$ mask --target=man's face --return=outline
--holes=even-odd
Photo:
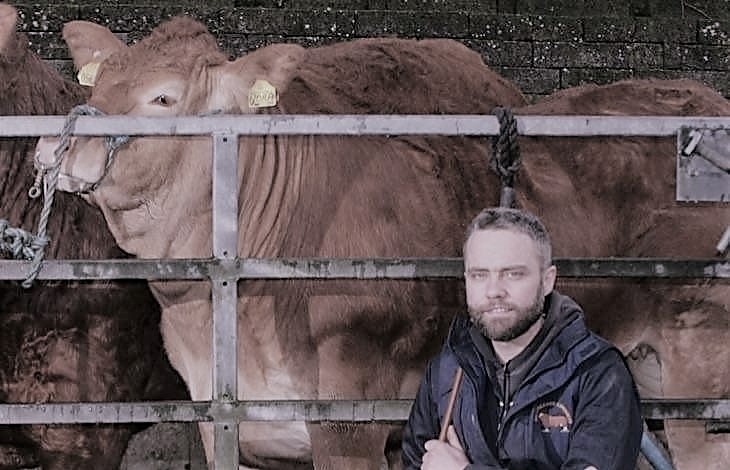
[[[478,326],[486,337],[495,341],[510,341],[524,334],[540,316],[545,296],[551,292],[554,286],[556,271],[553,266],[543,270],[537,244],[527,235],[516,231],[501,229],[475,231],[466,242],[464,254],[467,304],[472,321]]]

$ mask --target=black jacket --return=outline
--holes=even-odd
[[[583,470],[591,464],[601,470],[629,470],[635,468],[642,435],[642,424],[639,398],[634,383],[619,350],[587,329],[581,310],[572,299],[553,292],[546,301],[547,317],[542,329],[525,351],[504,366],[500,366],[490,346],[477,348],[469,319],[461,316],[455,320],[442,351],[428,366],[405,429],[403,444],[403,458],[406,469],[420,469],[425,442],[438,436],[457,365],[464,369],[464,379],[453,413],[455,430],[470,462],[468,469],[508,470]],[[512,372],[522,378],[518,385],[510,385]],[[511,367],[514,361],[529,367]]]

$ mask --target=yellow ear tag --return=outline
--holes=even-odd
[[[276,106],[278,102],[278,94],[276,88],[267,81],[262,79],[257,79],[254,83],[249,92],[248,101],[249,108],[259,108]]]
[[[95,81],[98,70],[100,63],[98,62],[90,62],[83,66],[79,71],[77,75],[78,80],[81,85],[92,87],[95,85]]]

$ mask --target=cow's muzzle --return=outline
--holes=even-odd
[[[69,174],[60,174],[60,168],[70,148],[71,138],[77,118],[84,115],[97,116],[104,116],[106,114],[89,104],[75,106],[68,114],[64,127],[59,137],[58,143],[53,152],[53,159],[42,161],[40,150],[36,152],[34,159],[34,165],[37,171],[36,177],[28,195],[33,198],[40,196],[40,186],[43,181],[44,189],[50,184],[61,183],[63,190],[80,194],[87,194],[95,190],[107,174],[112,163],[117,150],[129,141],[129,135],[108,136],[104,138],[105,143],[106,155],[103,171],[96,181],[88,181]],[[50,173],[51,177],[47,178]]]

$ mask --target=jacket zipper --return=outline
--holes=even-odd
[[[500,411],[497,425],[498,435],[497,442],[498,440],[498,447],[501,447],[503,435],[504,421],[511,403],[507,403],[508,396],[510,376],[508,372],[508,365],[505,365],[503,376],[503,385],[502,396],[499,402]]]

